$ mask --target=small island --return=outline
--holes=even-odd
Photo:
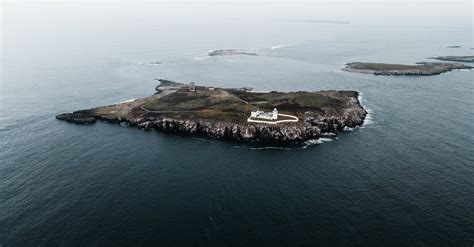
[[[459,63],[443,63],[421,62],[414,64],[416,65],[393,64],[379,63],[374,63],[354,62],[352,63],[347,63],[345,67],[341,70],[350,72],[371,74],[378,75],[402,75],[400,76],[412,75],[423,76],[436,75],[447,72],[452,70],[463,69],[472,69],[472,67]]]
[[[437,57],[433,57],[429,59],[434,59],[446,61],[464,62],[474,62],[474,56],[441,56]]]
[[[358,100],[359,93],[355,91],[337,91],[333,90],[312,92],[253,92],[251,88],[225,88],[198,86],[193,82],[186,84],[161,79],[154,95],[144,98],[117,104],[56,115],[57,119],[79,124],[92,124],[99,120],[114,123],[119,123],[148,130],[154,130],[191,136],[203,136],[245,142],[269,143],[279,145],[296,144],[311,140],[318,139],[322,133],[337,133],[347,128],[352,128],[362,125],[367,113]]]
[[[238,55],[255,56],[259,55],[257,53],[246,50],[238,49],[221,49],[219,50],[213,50],[208,53],[208,56],[225,56]]]

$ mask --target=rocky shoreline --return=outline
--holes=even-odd
[[[109,118],[95,115],[91,112],[90,114],[81,111],[57,115],[56,119],[78,124],[94,124],[97,120],[111,123],[124,124],[146,130],[155,130],[168,133],[176,133],[194,136],[202,136],[230,140],[246,142],[255,142],[281,144],[301,143],[313,139],[319,139],[322,133],[332,133],[336,134],[342,131],[347,127],[352,128],[362,125],[367,114],[366,110],[360,109],[356,109],[352,112],[347,113],[344,117],[322,118],[309,117],[303,120],[303,124],[299,125],[287,124],[272,125],[262,124],[236,124],[225,122],[204,120],[200,119],[196,120],[192,119],[187,120],[167,118],[160,119],[150,118],[133,118],[129,119],[113,118]]]
[[[201,136],[241,142],[248,142],[269,143],[277,145],[281,145],[296,144],[311,140],[319,139],[322,133],[337,133],[343,130],[347,127],[352,128],[362,125],[367,113],[358,100],[358,93],[354,91],[343,91],[344,95],[350,95],[344,103],[346,107],[339,109],[326,109],[333,114],[323,114],[317,111],[305,111],[297,123],[284,123],[272,125],[257,123],[251,123],[235,121],[227,121],[199,118],[177,118],[164,115],[153,115],[149,116],[141,114],[110,115],[106,113],[111,109],[95,108],[56,115],[56,119],[78,124],[94,124],[97,120],[112,123],[124,124],[146,130],[154,130],[167,133],[173,133],[182,134],[188,136]],[[130,112],[136,112],[139,105],[146,101],[140,102],[135,102],[140,100],[132,102],[120,104],[118,105],[128,105],[124,108],[130,109]],[[163,96],[164,90],[152,97],[158,98]],[[114,110],[119,109],[116,104],[108,107]],[[336,90],[330,93],[339,95]]]

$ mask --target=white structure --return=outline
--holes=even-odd
[[[267,112],[256,110],[251,112],[251,118],[261,119],[272,120],[277,120],[278,118],[278,112],[276,108],[273,108],[275,109],[271,112]]]
[[[190,82],[189,85],[188,89],[190,89],[188,90],[192,92],[196,91],[195,84],[195,82]]]

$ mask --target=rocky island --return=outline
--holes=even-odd
[[[359,93],[355,91],[349,91],[287,92],[252,92],[250,88],[219,88],[198,86],[193,83],[184,84],[166,80],[158,80],[162,83],[156,87],[156,93],[151,96],[127,102],[56,115],[57,119],[79,124],[92,124],[99,120],[114,123],[119,123],[144,129],[195,136],[204,136],[246,142],[257,142],[281,145],[302,143],[306,141],[318,139],[324,132],[337,133],[347,127],[351,128],[362,125],[367,113],[358,100]]]
[[[437,57],[433,57],[429,59],[434,59],[446,61],[464,62],[474,62],[474,56],[441,56]]]
[[[259,55],[256,53],[251,51],[239,49],[221,49],[219,50],[213,50],[208,53],[208,56],[225,56],[238,55],[255,56]]]
[[[435,75],[458,69],[472,69],[472,67],[459,63],[443,63],[421,62],[414,64],[416,65],[393,64],[379,63],[374,63],[355,62],[351,63],[348,63],[342,70],[350,72],[362,73],[378,75],[418,75],[422,76]]]

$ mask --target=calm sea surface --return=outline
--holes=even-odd
[[[158,244],[162,246],[353,246],[472,246],[474,242],[474,71],[456,71],[432,77],[397,77],[354,74],[339,71],[344,63],[354,61],[405,63],[429,61],[428,57],[446,55],[473,55],[472,3],[427,4],[174,4],[3,4],[1,16],[0,159],[0,245],[139,245]],[[295,91],[300,90],[350,89],[362,92],[364,106],[370,111],[370,119],[363,127],[323,139],[322,143],[290,149],[251,146],[214,140],[174,136],[103,123],[87,126],[69,124],[54,119],[55,114],[120,102],[153,94],[155,85],[154,77],[224,87],[252,86],[257,90]],[[227,48],[250,49],[260,56],[206,57],[208,50]],[[461,45],[456,49],[446,47],[450,45]]]

